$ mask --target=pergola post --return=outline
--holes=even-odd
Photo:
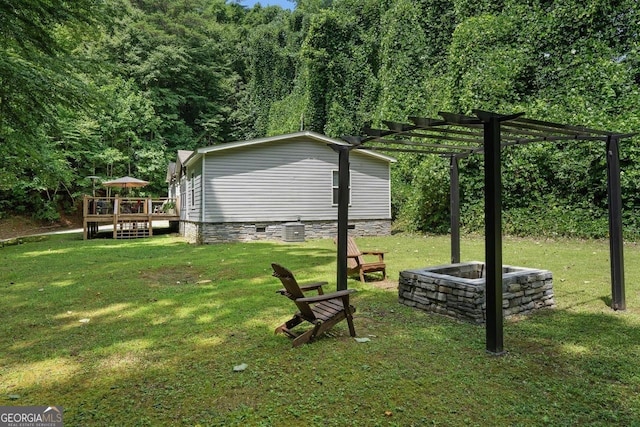
[[[485,298],[486,308],[486,351],[491,354],[498,355],[503,353],[503,315],[502,302],[503,298],[502,291],[503,286],[502,279],[502,237],[501,212],[502,208],[501,161],[501,150],[500,117],[492,114],[488,117],[482,118],[484,130],[484,163],[485,185]]]
[[[459,171],[458,158],[455,156],[450,156],[450,217],[451,239],[451,263],[460,263],[460,205],[459,182]]]
[[[337,248],[337,290],[347,290],[347,248],[348,226],[349,183],[349,152],[351,147],[343,146],[333,146],[334,150],[338,151],[339,157],[338,166],[339,164],[338,203]]]
[[[610,248],[610,258],[611,278],[612,300],[611,307],[615,310],[626,310],[623,253],[622,201],[621,196],[620,167],[618,138],[610,135],[607,139],[607,161],[608,195],[609,236]]]

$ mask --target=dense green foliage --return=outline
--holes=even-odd
[[[0,166],[0,214],[12,211],[30,211],[42,218],[55,218],[57,208],[72,209],[79,196],[90,188],[89,174],[110,177],[131,174],[152,182],[146,193],[163,194],[166,163],[174,158],[176,150],[307,129],[332,135],[357,134],[364,123],[383,127],[383,120],[406,121],[408,116],[435,117],[440,110],[467,114],[476,108],[508,113],[524,111],[528,117],[624,132],[640,131],[640,12],[636,0],[480,0],[382,0],[300,0],[293,11],[272,7],[247,7],[223,0],[110,0],[105,2],[28,0],[17,6],[0,4],[0,153],[6,161]],[[566,143],[509,148],[504,151],[504,228],[514,234],[554,234],[599,237],[607,236],[605,146],[594,142]],[[430,232],[448,231],[448,165],[438,159],[402,154],[392,176],[393,211],[399,227]],[[640,150],[637,139],[626,139],[621,148],[625,232],[634,237],[640,236]],[[481,230],[483,197],[481,156],[461,162],[463,225],[470,230]]]

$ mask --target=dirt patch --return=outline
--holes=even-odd
[[[74,217],[65,217],[56,222],[41,222],[25,216],[12,216],[5,218],[0,218],[0,240],[8,239],[52,232],[73,229],[82,228],[82,220]]]
[[[398,287],[398,283],[397,281],[389,280],[388,278],[384,280],[382,280],[368,281],[367,283],[377,288],[386,290],[391,291],[397,291]]]

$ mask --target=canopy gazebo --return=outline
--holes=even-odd
[[[106,187],[121,188],[124,190],[129,190],[132,188],[141,188],[147,186],[150,182],[129,176],[125,176],[119,178],[103,182],[102,185]]]
[[[502,224],[501,216],[502,202],[501,147],[537,142],[578,141],[602,141],[605,145],[607,156],[607,181],[608,191],[612,308],[618,310],[625,310],[625,298],[619,146],[620,140],[636,135],[587,128],[524,118],[524,113],[506,115],[474,109],[475,117],[445,112],[439,113],[440,119],[410,117],[410,123],[384,122],[388,129],[364,128],[361,135],[343,137],[352,147],[333,147],[339,154],[339,178],[337,281],[339,290],[347,288],[347,250],[349,151],[353,149],[392,152],[405,152],[443,156],[450,158],[451,256],[452,262],[460,262],[460,244],[458,160],[476,153],[484,154],[486,300],[486,351],[492,354],[501,354],[503,350],[502,273]]]

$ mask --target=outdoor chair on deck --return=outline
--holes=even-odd
[[[281,332],[293,339],[293,346],[296,347],[307,342],[311,342],[316,338],[329,330],[336,324],[345,319],[347,320],[349,331],[352,338],[356,335],[353,323],[353,315],[355,308],[349,304],[350,294],[355,293],[356,289],[350,289],[324,294],[322,287],[328,282],[317,282],[304,285],[299,285],[291,272],[283,266],[273,263],[273,276],[279,279],[285,288],[276,291],[294,301],[299,311],[288,321],[276,328],[275,333]],[[290,330],[305,321],[310,323],[314,326],[305,332],[298,334]],[[306,297],[304,293],[308,291],[317,291],[318,295]]]
[[[365,273],[381,272],[383,281],[386,277],[386,265],[384,261],[384,252],[380,251],[360,251],[353,238],[349,236],[347,242],[347,275],[351,275],[358,274],[361,282],[365,282]],[[365,261],[365,255],[370,255],[377,256],[377,261]]]

